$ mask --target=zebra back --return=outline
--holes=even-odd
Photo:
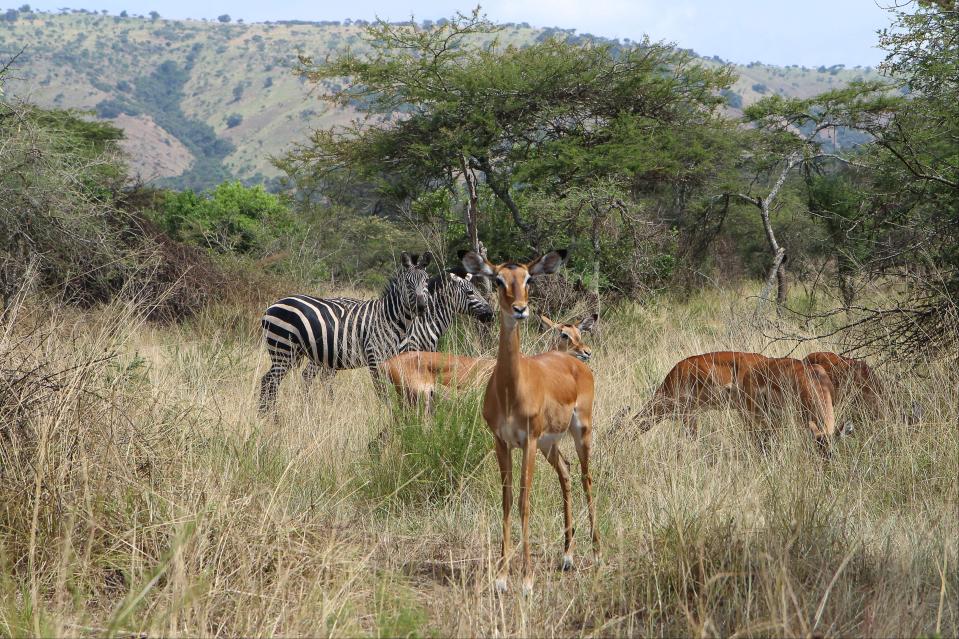
[[[404,253],[404,268],[390,280],[380,298],[373,300],[360,300],[349,298],[319,298],[307,295],[291,295],[269,306],[261,321],[267,348],[273,359],[298,360],[303,354],[316,364],[336,369],[358,368],[365,365],[374,366],[398,353],[401,344],[407,336],[417,312],[429,306],[428,278],[424,269],[429,260],[428,253],[418,260],[410,258]]]

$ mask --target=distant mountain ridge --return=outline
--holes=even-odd
[[[360,48],[365,21],[288,21],[246,24],[223,21],[167,20],[160,17],[115,16],[83,10],[59,14],[10,10],[0,13],[0,65],[26,46],[5,91],[44,106],[92,111],[123,129],[132,171],[143,180],[179,187],[205,188],[230,177],[250,182],[268,181],[279,176],[269,159],[305,139],[309,129],[347,123],[356,112],[328,107],[291,71],[300,52],[320,58],[349,46]],[[805,98],[857,79],[877,78],[876,70],[868,68],[773,66],[754,63],[733,66],[739,78],[726,96],[733,113],[771,93]],[[508,25],[497,35],[503,44],[525,45],[555,34],[578,38],[598,39],[572,30],[534,28],[525,23]],[[718,58],[702,58],[709,64],[723,64]]]

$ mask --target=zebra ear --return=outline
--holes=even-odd
[[[454,282],[458,282],[462,280],[464,278],[459,277],[455,272],[450,271],[449,273],[450,279]],[[467,273],[467,278],[471,277]]]
[[[401,262],[404,268],[412,268],[415,263],[410,254],[403,250],[401,257]]]
[[[432,259],[432,253],[428,251],[418,258],[418,260],[414,260],[417,267],[423,269],[424,269],[431,263]]]
[[[473,278],[473,274],[471,273],[467,273],[464,279],[468,281],[469,281]]]

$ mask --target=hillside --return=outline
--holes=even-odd
[[[131,157],[131,171],[145,181],[159,180],[175,186],[207,187],[230,176],[256,182],[279,175],[268,159],[302,139],[309,128],[322,128],[348,121],[354,113],[325,106],[291,71],[299,51],[318,58],[350,46],[360,46],[364,22],[280,23],[228,23],[112,16],[95,12],[51,13],[10,11],[0,17],[0,61],[5,61],[26,47],[5,90],[43,106],[87,110],[112,121],[126,132],[125,147]],[[859,77],[875,77],[872,69],[777,67],[757,63],[734,67],[739,77],[728,97],[733,113],[770,93],[807,97]],[[533,28],[525,25],[508,25],[500,35],[501,42],[519,44],[532,42],[558,30]]]

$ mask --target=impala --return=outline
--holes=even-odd
[[[832,396],[834,387],[823,367],[791,358],[767,358],[747,366],[741,380],[742,411],[751,422],[769,424],[774,416],[782,414],[783,410],[791,404],[798,406],[800,419],[813,435],[821,450],[826,451],[836,433]]]
[[[495,587],[500,592],[506,592],[510,547],[510,515],[512,504],[512,448],[519,448],[522,452],[520,492],[520,510],[523,562],[523,594],[531,593],[533,580],[530,562],[529,535],[529,501],[537,448],[541,451],[557,473],[562,491],[564,510],[564,552],[562,567],[565,571],[572,567],[573,533],[569,467],[557,444],[566,431],[572,434],[580,463],[594,551],[598,551],[599,539],[596,527],[589,459],[591,446],[594,379],[589,367],[579,359],[554,351],[531,357],[524,356],[520,351],[519,323],[529,317],[529,279],[556,272],[566,260],[566,251],[553,251],[525,264],[510,262],[495,265],[474,252],[467,252],[461,260],[468,272],[492,278],[497,285],[501,327],[497,357],[483,399],[483,416],[493,434],[502,483],[503,530],[501,552]]]
[[[696,433],[696,411],[738,406],[739,392],[743,375],[750,365],[768,359],[762,354],[730,351],[720,351],[687,357],[679,362],[671,369],[655,392],[652,399],[633,419],[643,431],[649,430],[659,422],[670,417],[678,418],[690,434]]]
[[[495,365],[496,359],[470,357],[438,352],[413,351],[397,355],[383,364],[384,373],[401,397],[410,405],[422,404],[427,410],[439,388],[462,389],[477,387],[484,383]],[[594,314],[581,321],[578,325],[555,323],[543,314],[539,317],[541,324],[553,334],[551,350],[564,352],[585,362],[591,358],[591,351],[582,340],[582,333],[591,331],[599,316]]]
[[[868,364],[861,360],[846,357],[830,352],[815,352],[806,356],[803,361],[821,366],[828,376],[834,388],[834,402],[844,404],[859,401],[867,414],[874,419],[878,418],[881,412],[883,386],[879,378]],[[843,434],[851,434],[852,425],[847,423],[843,430]]]

